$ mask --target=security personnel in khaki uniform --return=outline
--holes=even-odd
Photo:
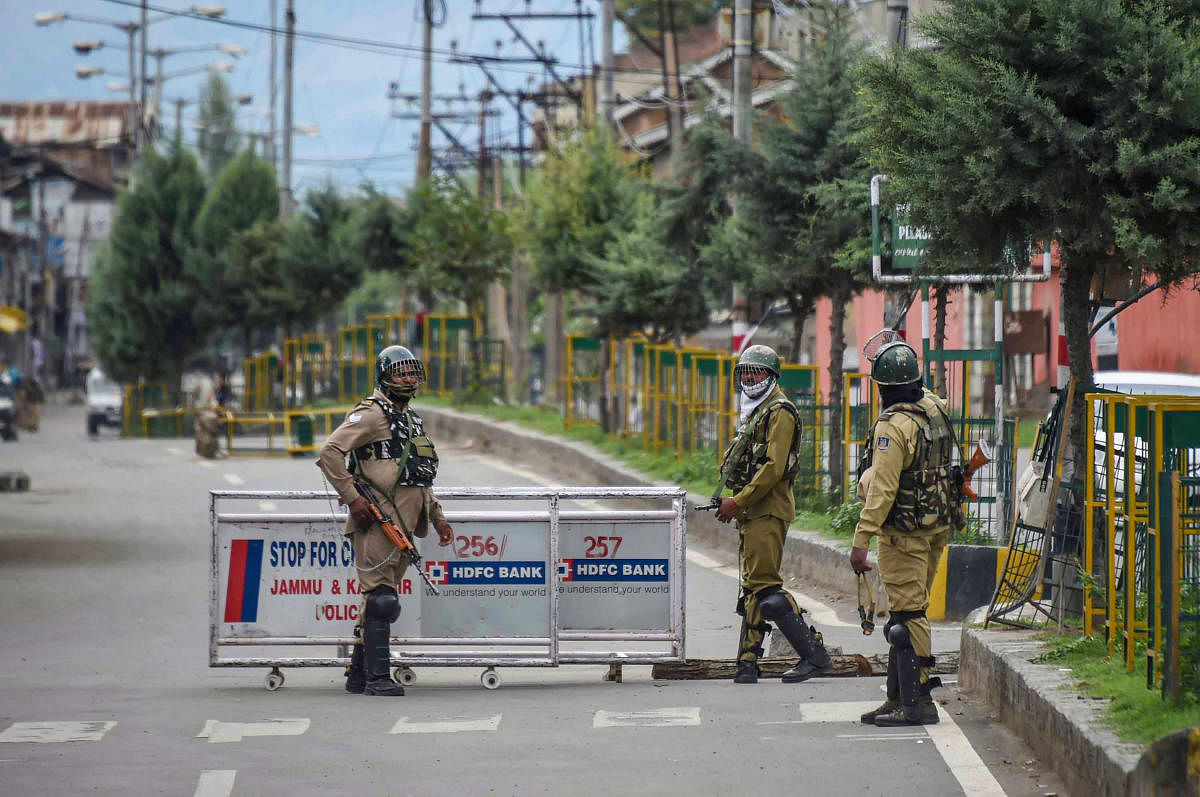
[[[780,373],[780,357],[768,346],[754,345],[743,351],[734,370],[735,385],[742,391],[741,417],[736,436],[722,457],[720,485],[714,498],[727,486],[735,495],[721,499],[716,515],[721,522],[738,521],[741,594],[736,611],[742,616],[735,683],[756,683],[761,672],[756,661],[764,652],[762,642],[772,620],[802,658],[799,664],[782,675],[783,682],[798,683],[829,669],[832,663],[818,632],[804,621],[803,611],[782,585],[780,567],[787,530],[796,513],[793,486],[799,463],[800,428],[797,409],[776,384]]]
[[[930,692],[941,680],[929,676],[933,663],[930,626],[926,616],[930,587],[950,529],[962,525],[960,468],[953,461],[958,446],[943,401],[923,388],[916,351],[900,340],[881,347],[873,363],[871,375],[879,390],[882,409],[867,442],[859,488],[863,506],[854,538],[850,564],[857,574],[873,569],[866,560],[871,537],[878,536],[877,565],[889,599],[890,618],[883,631],[890,645],[887,678],[887,700],[879,707],[861,716],[862,723],[883,726],[937,724],[938,713]]]
[[[409,536],[426,537],[429,522],[435,526],[442,547],[453,543],[453,531],[431,489],[438,463],[436,451],[424,431],[422,420],[408,404],[425,378],[423,363],[404,347],[390,345],[379,353],[376,365],[376,391],[354,407],[321,448],[318,464],[351,512],[344,533],[352,539],[360,588],[364,596],[360,626],[355,627],[356,644],[346,674],[346,691],[374,695],[404,695],[404,687],[392,680],[390,673],[390,626],[401,615],[397,588],[409,563],[409,553],[399,551],[373,519],[368,502],[357,491],[354,480],[363,479],[390,518]]]

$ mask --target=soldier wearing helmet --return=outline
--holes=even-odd
[[[798,683],[829,669],[832,662],[816,629],[805,622],[802,609],[785,589],[779,572],[787,530],[796,513],[793,486],[799,463],[800,433],[797,409],[776,383],[780,375],[780,357],[768,346],[754,345],[743,351],[734,370],[735,387],[741,392],[741,410],[737,433],[722,457],[720,485],[713,499],[727,486],[734,494],[721,499],[716,515],[721,522],[738,521],[741,592],[736,611],[742,616],[735,683],[756,683],[760,673],[757,661],[764,654],[762,643],[772,620],[802,658],[799,664],[783,674],[783,682]]]
[[[351,512],[344,532],[353,542],[360,589],[364,597],[359,626],[354,629],[357,640],[346,673],[346,691],[374,695],[404,695],[404,687],[391,679],[389,638],[391,625],[401,614],[397,588],[409,563],[408,553],[399,551],[373,519],[367,501],[356,490],[355,479],[363,479],[378,498],[384,511],[408,536],[425,537],[430,523],[434,526],[442,546],[452,544],[454,533],[431,489],[438,465],[436,450],[424,430],[422,420],[409,403],[425,379],[424,363],[403,346],[388,346],[379,353],[376,363],[376,390],[354,407],[322,447],[318,464]]]
[[[877,558],[891,613],[883,632],[890,645],[887,678],[887,700],[877,708],[862,715],[861,722],[881,726],[935,724],[939,716],[930,692],[941,680],[929,677],[932,668],[931,633],[926,611],[936,567],[951,528],[961,524],[960,472],[953,461],[958,447],[943,401],[923,387],[921,370],[915,351],[903,341],[892,341],[877,350],[870,375],[878,387],[882,409],[867,440],[860,469],[859,496],[864,503],[854,537],[850,564],[857,574],[873,569],[866,559],[871,538],[878,536]]]

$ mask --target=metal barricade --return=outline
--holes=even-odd
[[[403,671],[412,665],[485,667],[485,686],[498,666],[557,666],[561,664],[644,664],[683,660],[686,528],[685,493],[678,488],[614,487],[610,488],[457,488],[436,491],[442,501],[526,502],[516,509],[463,510],[452,506],[445,514],[457,532],[453,545],[445,548],[420,540],[425,571],[442,594],[436,595],[411,573],[399,585],[402,614],[393,627],[393,664]],[[342,535],[346,514],[334,511],[335,493],[302,491],[213,491],[210,495],[210,667],[269,666],[268,688],[278,688],[283,679],[279,667],[344,666],[361,603],[351,541]],[[223,655],[223,649],[338,646],[337,655]],[[582,509],[563,505],[582,500],[656,502],[662,509]],[[262,501],[272,501],[281,511],[249,512]]]

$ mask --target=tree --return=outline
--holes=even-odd
[[[616,9],[621,15],[624,25],[635,36],[639,33],[650,38],[658,38],[660,27],[660,12],[665,15],[664,2],[669,2],[672,6],[676,31],[685,31],[692,27],[710,23],[716,16],[719,5],[711,0],[616,0]]]
[[[197,310],[205,293],[196,275],[189,270],[187,254],[193,244],[194,222],[204,196],[204,182],[193,155],[175,147],[163,156],[148,148],[127,190],[120,195],[108,243],[97,259],[91,283],[88,312],[96,353],[109,374],[122,381],[134,381],[140,378],[166,382],[169,388],[179,391],[186,357],[203,346],[211,329]]]
[[[556,390],[561,373],[558,349],[551,346],[563,336],[560,321],[564,293],[575,290],[592,299],[601,285],[594,262],[629,224],[630,213],[644,184],[624,161],[609,130],[588,127],[548,155],[527,186],[525,206],[518,219],[517,229],[522,230],[521,241],[528,250],[535,282],[547,293],[545,317],[547,385]],[[601,379],[600,407],[603,427],[608,430],[607,383]],[[608,349],[601,347],[602,357],[606,362]]]
[[[864,189],[869,175],[853,136],[854,66],[862,50],[852,42],[853,10],[840,4],[816,3],[811,9],[826,37],[813,43],[809,57],[793,77],[793,86],[777,100],[782,120],[767,119],[760,127],[759,162],[747,161],[743,187],[738,199],[740,218],[728,222],[710,249],[732,258],[740,252],[749,294],[766,299],[784,298],[793,314],[796,349],[805,320],[819,296],[828,296],[832,304],[829,375],[832,428],[841,429],[845,310],[855,292],[862,288],[869,273],[868,198]],[[840,496],[845,471],[841,435],[830,436],[831,492]]]
[[[226,165],[208,191],[195,223],[195,248],[191,254],[194,270],[208,289],[209,296],[198,310],[211,315],[211,324],[241,326],[244,334],[245,352],[250,353],[250,334],[254,328],[246,323],[248,307],[260,285],[247,274],[243,264],[233,257],[231,246],[237,234],[258,224],[274,220],[278,215],[279,203],[274,171],[268,162],[247,150]]]
[[[681,341],[682,337],[704,328],[708,321],[708,303],[703,285],[697,281],[693,260],[687,253],[669,245],[662,235],[663,211],[655,205],[654,197],[647,192],[639,196],[632,229],[609,244],[606,256],[595,259],[595,282],[606,289],[595,292],[595,315],[601,336],[619,336],[642,332],[654,342]]]
[[[238,150],[238,137],[235,126],[236,116],[235,103],[226,80],[218,73],[210,73],[200,93],[198,108],[198,146],[209,179],[213,181]]]
[[[285,334],[290,337],[297,322],[312,320],[322,312],[333,310],[358,283],[362,274],[363,262],[353,251],[350,207],[330,183],[307,193],[300,213],[292,217],[282,231],[278,253],[282,284],[295,292],[298,309],[295,315],[279,321],[284,324]]]
[[[465,302],[471,315],[482,315],[488,284],[504,274],[510,266],[513,251],[503,215],[488,208],[473,194],[452,183],[433,180],[424,182],[416,191],[423,212],[417,217],[409,240],[420,283]]]
[[[878,167],[888,174],[893,194],[912,204],[914,220],[934,234],[934,270],[1003,271],[1004,252],[1016,252],[1020,263],[1031,241],[1055,240],[1061,257],[1062,303],[1072,374],[1078,386],[1092,383],[1088,335],[1089,289],[1096,280],[1151,272],[1168,283],[1195,270],[1200,248],[1200,48],[1194,3],[1069,0],[947,0],[939,11],[918,19],[917,26],[934,46],[870,59],[863,73],[864,141]],[[1082,419],[1082,390],[1073,417]],[[1082,425],[1072,435],[1082,445]]]

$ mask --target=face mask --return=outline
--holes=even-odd
[[[753,385],[742,385],[742,391],[745,396],[750,399],[757,399],[772,389],[776,383],[776,378],[772,376]]]

